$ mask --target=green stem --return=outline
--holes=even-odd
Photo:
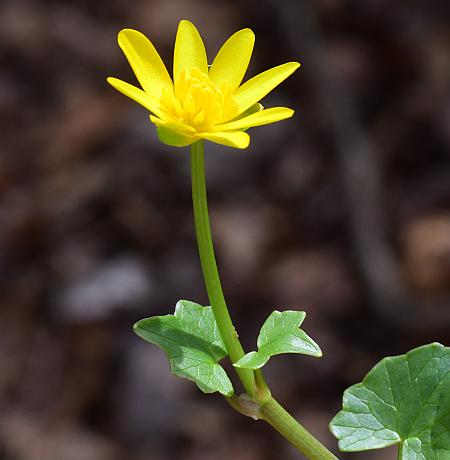
[[[255,369],[254,373],[256,385],[255,395],[254,396],[258,401],[261,405],[267,401],[271,398],[271,393],[269,388],[265,380],[261,369]]]
[[[203,275],[208,296],[219,331],[232,363],[236,362],[244,356],[244,352],[232,322],[224,297],[216,262],[211,234],[207,202],[203,141],[199,141],[191,145],[191,164],[192,192],[195,227],[198,247]],[[245,415],[265,420],[310,460],[338,460],[335,456],[330,452],[301,425],[273,398],[260,370],[253,371],[246,369],[235,368],[248,396],[243,395],[239,397],[228,398],[228,402],[237,410]]]
[[[270,398],[268,401],[260,406],[260,417],[266,421],[310,460],[337,460],[337,457],[333,454],[314,437],[277,402],[274,398]]]
[[[207,201],[203,141],[199,141],[191,145],[191,163],[192,193],[195,227],[198,247],[203,275],[208,296],[219,331],[232,363],[236,362],[244,356],[244,352],[229,314],[223,293],[216,262],[210,227]],[[255,381],[253,371],[245,369],[235,369],[247,393],[252,397],[255,389]]]
[[[402,460],[403,456],[403,444],[404,446],[403,442],[398,445],[398,454],[397,458],[398,460]]]

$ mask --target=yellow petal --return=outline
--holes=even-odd
[[[158,126],[162,126],[173,131],[176,131],[184,135],[192,135],[197,131],[190,126],[176,121],[166,120],[150,115],[150,120]]]
[[[174,81],[178,80],[183,69],[189,70],[193,67],[196,67],[204,73],[208,73],[207,57],[204,45],[199,33],[193,24],[187,20],[182,20],[179,24],[175,43],[174,54],[174,64],[173,71]]]
[[[228,123],[217,125],[217,129],[224,131],[245,129],[256,126],[268,124],[292,117],[294,113],[292,109],[281,107],[276,107],[263,110],[250,115]]]
[[[234,132],[225,132],[203,133],[198,133],[198,137],[220,144],[236,148],[243,149],[247,148],[250,142],[250,138],[248,134],[244,132],[240,131]]]
[[[165,66],[158,53],[151,42],[141,33],[135,30],[129,29],[124,29],[119,33],[118,42],[133,70],[137,78],[145,91],[156,99],[160,99],[163,87],[172,88],[173,84]]]
[[[209,75],[212,81],[217,85],[226,80],[231,85],[233,92],[238,88],[244,76],[249,64],[255,40],[254,33],[248,28],[239,31],[232,35],[224,44],[219,51],[213,62],[209,71]]]
[[[300,65],[298,62],[289,62],[268,70],[252,78],[239,87],[234,96],[234,99],[238,107],[238,112],[241,113],[260,100],[295,71]]]
[[[129,97],[155,114],[160,117],[162,113],[159,106],[159,101],[155,99],[147,93],[140,89],[130,84],[116,78],[112,77],[108,77],[107,82],[120,92]]]

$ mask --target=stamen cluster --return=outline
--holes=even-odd
[[[175,121],[189,126],[198,132],[210,131],[214,124],[222,122],[224,115],[230,113],[234,105],[231,85],[224,81],[217,85],[213,83],[208,75],[204,73],[196,67],[189,69],[184,69],[174,84],[174,90],[164,89],[160,102],[162,109]]]

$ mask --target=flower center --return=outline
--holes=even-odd
[[[236,106],[233,99],[232,90],[231,86],[225,81],[216,86],[208,76],[197,68],[193,67],[187,71],[183,70],[178,78],[174,83],[174,93],[172,94],[168,91],[164,92],[161,99],[161,105],[167,110],[168,114],[178,122],[194,128],[197,132],[210,131],[213,125],[227,120],[232,116]]]

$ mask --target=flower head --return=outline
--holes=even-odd
[[[250,138],[245,130],[251,127],[267,124],[291,117],[294,110],[282,107],[263,109],[259,101],[299,67],[299,63],[291,62],[277,66],[260,74],[241,84],[249,63],[255,39],[253,32],[249,29],[240,30],[230,37],[220,49],[211,66],[208,66],[207,56],[203,42],[195,26],[186,19],[179,23],[174,50],[173,81],[153,44],[140,32],[130,29],[125,29],[120,32],[118,38],[119,45],[126,56],[142,88],[138,88],[125,82],[112,77],[108,77],[108,82],[118,90],[145,107],[151,112],[150,119],[157,127],[158,134],[162,142],[174,146],[186,146],[202,139],[237,148],[248,148]]]

